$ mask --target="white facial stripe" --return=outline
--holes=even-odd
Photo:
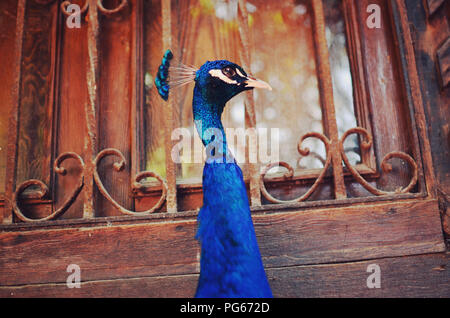
[[[236,73],[240,76],[244,78],[247,77],[243,75],[237,67],[236,69]]]
[[[223,74],[221,70],[217,69],[212,69],[214,70],[210,70],[209,73],[211,76],[216,77],[229,84],[237,84],[237,81],[233,80],[232,80]]]

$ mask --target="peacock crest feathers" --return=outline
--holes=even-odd
[[[163,56],[161,64],[158,69],[157,75],[155,79],[155,84],[157,88],[159,94],[166,102],[168,99],[170,90],[187,84],[194,81],[196,75],[197,69],[194,67],[186,65],[180,62],[176,63],[173,62],[174,57],[171,50],[167,50]]]

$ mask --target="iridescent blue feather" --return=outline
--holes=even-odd
[[[155,84],[159,94],[163,99],[167,101],[169,96],[169,82],[168,84],[169,71],[170,63],[173,58],[173,53],[169,50],[167,50],[163,56],[161,65],[159,67],[157,75],[155,79]]]

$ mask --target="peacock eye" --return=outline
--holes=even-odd
[[[229,78],[231,78],[236,75],[236,71],[232,68],[230,67],[226,67],[222,69],[222,73]]]

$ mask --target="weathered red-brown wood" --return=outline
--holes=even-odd
[[[0,285],[8,285],[64,282],[67,276],[65,270],[69,264],[77,264],[82,268],[84,280],[98,280],[137,277],[197,273],[199,248],[195,239],[196,223],[194,217],[186,220],[164,220],[136,225],[115,225],[85,228],[70,228],[55,230],[37,230],[0,233]],[[292,266],[306,264],[327,263],[445,251],[439,215],[436,200],[421,200],[398,203],[370,204],[330,209],[320,209],[279,213],[263,213],[254,216],[255,227],[264,263],[268,267]]]
[[[85,105],[89,102],[86,77],[88,55],[87,44],[87,22],[82,20],[81,28],[68,28],[65,24],[66,20],[63,18],[64,25],[61,30],[62,34],[61,53],[59,92],[59,107],[58,111],[56,139],[57,154],[71,151],[82,155],[85,160],[89,160],[89,156],[85,153],[85,140],[87,133],[86,124]],[[66,176],[57,178],[56,182],[55,205],[59,205],[76,185],[78,175],[82,172],[74,161],[69,160],[64,163],[67,171]],[[62,217],[64,219],[79,218],[83,217],[84,192],[72,205],[69,209]]]
[[[450,291],[448,287],[450,283],[450,254],[441,253],[407,257],[376,259],[351,263],[302,266],[272,269],[268,269],[268,278],[275,295],[279,297],[400,297],[450,297]],[[367,267],[372,264],[377,264],[380,268],[381,288],[368,289],[367,284],[367,279],[372,272],[367,272]]]
[[[401,65],[402,75],[403,94],[410,115],[406,117],[412,129],[410,133],[410,142],[412,142],[412,153],[416,160],[418,168],[418,173],[419,183],[418,187],[419,191],[426,191],[431,196],[436,197],[436,185],[431,154],[431,150],[426,125],[426,119],[423,107],[422,94],[420,87],[420,79],[417,70],[413,42],[407,15],[407,9],[404,1],[400,0],[390,0],[389,6],[393,20],[393,26],[395,30],[394,41],[395,39],[395,45],[399,47],[397,54],[399,60],[398,64]]]
[[[53,4],[45,6],[34,1],[27,1],[25,11],[22,51],[21,80],[19,107],[19,116],[16,185],[28,179],[38,179],[50,186],[52,167],[52,144],[55,84],[57,65],[56,57],[57,53],[58,15],[58,4]]]
[[[355,107],[355,114],[357,117],[357,121],[359,126],[366,129],[373,136],[370,115],[370,111],[368,105],[368,83],[366,79],[363,60],[363,53],[361,49],[362,41],[364,41],[360,34],[360,27],[359,27],[361,18],[358,14],[353,0],[342,0],[342,10],[345,22],[347,42],[347,47],[353,83],[353,91]],[[361,151],[361,157],[362,161],[365,165],[373,170],[376,170],[376,163],[375,152],[373,148],[372,148],[367,151]]]
[[[408,11],[408,17],[412,31],[411,35],[415,54],[417,71],[420,82],[423,104],[423,110],[427,119],[426,129],[429,136],[430,150],[423,153],[432,158],[434,168],[432,172],[436,177],[436,186],[438,195],[441,199],[441,211],[445,231],[450,235],[450,223],[447,208],[450,189],[450,130],[449,126],[450,118],[450,87],[443,88],[440,84],[440,78],[438,56],[439,49],[450,35],[450,26],[448,16],[450,9],[450,3],[446,2],[442,5],[434,6],[433,15],[428,15],[425,7],[420,3],[406,1],[405,4]],[[440,1],[426,1],[430,3],[437,3]],[[426,172],[427,177],[431,172]]]
[[[99,12],[100,25],[99,42],[99,48],[101,57],[99,83],[99,147],[98,151],[108,148],[115,148],[121,151],[126,160],[126,164],[122,172],[116,172],[112,165],[120,159],[113,156],[103,159],[99,169],[99,173],[103,183],[112,197],[127,209],[133,209],[133,201],[131,195],[131,122],[136,119],[130,117],[132,93],[130,85],[133,80],[131,71],[133,38],[131,8],[135,5],[135,1],[128,1],[128,7],[112,15],[104,15]],[[113,215],[120,215],[119,211],[111,208],[111,204],[100,194],[96,209],[96,216],[107,216],[107,211]],[[118,1],[112,3],[117,7]]]
[[[437,53],[437,59],[438,65],[437,65],[439,73],[441,86],[443,88],[447,87],[450,83],[450,34],[449,36],[444,43],[438,48]]]
[[[0,12],[2,12],[2,17],[0,20],[0,29],[5,30],[11,30],[11,32],[2,32],[0,35],[0,55],[2,58],[2,63],[0,63],[0,74],[14,74],[15,68],[15,62],[16,56],[14,51],[16,31],[15,33],[17,10],[17,1],[14,0],[0,1]],[[0,201],[2,201],[5,190],[6,164],[7,158],[8,126],[7,118],[9,118],[13,97],[11,93],[12,87],[14,86],[15,76],[2,76],[2,85],[0,85],[0,100],[2,101],[2,105],[0,108],[0,117],[2,121],[0,125]],[[4,215],[0,212],[0,221]]]
[[[12,198],[15,189],[16,181],[16,173],[17,163],[15,158],[17,155],[18,126],[21,77],[21,66],[23,39],[23,24],[25,13],[26,0],[17,1],[17,8],[15,32],[14,50],[15,56],[13,68],[13,82],[11,88],[11,102],[8,120],[8,127],[6,156],[5,189],[5,197]],[[12,202],[5,200],[6,203],[3,210],[2,223],[13,223],[12,206]]]
[[[193,238],[195,234],[194,221],[180,223],[176,222],[147,225],[131,225],[116,227],[109,227],[35,232],[10,234],[4,233],[7,237],[2,235],[2,264],[1,285],[47,282],[60,282],[65,281],[65,270],[69,264],[78,264],[83,271],[83,276],[88,280],[161,275],[195,272],[197,268],[198,247]],[[8,253],[15,253],[14,258],[9,258]],[[20,272],[26,268],[27,274]]]
[[[285,268],[272,268],[267,270],[268,279],[275,297],[407,297],[450,297],[450,253],[438,253],[412,256],[378,259],[358,262],[335,264],[298,266]],[[198,277],[197,273],[187,275],[178,275],[107,280],[99,281],[81,281],[80,288],[69,288],[63,283],[37,285],[29,284],[22,286],[6,286],[0,287],[0,297],[148,297],[193,297],[197,283]],[[367,267],[372,264],[377,264],[380,269],[381,288],[367,288],[367,279],[373,272],[367,272]]]
[[[392,151],[401,151],[412,154],[412,142],[410,134],[411,128],[408,118],[409,114],[408,108],[402,92],[403,88],[401,84],[401,72],[397,60],[397,49],[394,44],[394,30],[391,24],[388,1],[382,0],[372,1],[365,0],[361,1],[354,1],[359,19],[360,34],[362,38],[361,46],[364,65],[364,72],[368,89],[369,107],[371,115],[375,150],[378,164],[384,155]],[[408,169],[399,161],[392,161],[394,169],[391,174],[383,174],[377,181],[377,186],[385,190],[394,190],[397,186],[407,183],[410,178]],[[368,17],[367,8],[369,4],[376,4],[380,6],[381,20],[381,28],[368,28],[366,21]]]

